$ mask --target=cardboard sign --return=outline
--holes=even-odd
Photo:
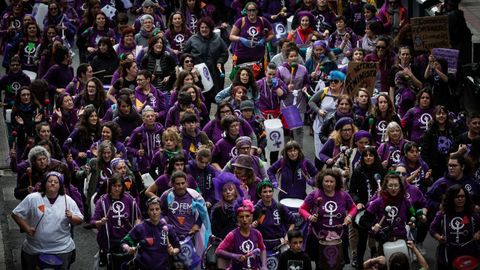
[[[449,36],[448,29],[448,16],[435,16],[431,17],[417,17],[411,19],[412,33],[412,37],[414,45],[414,49],[418,51],[427,51],[434,48],[450,48]]]
[[[360,62],[362,63],[349,62],[346,77],[345,85],[345,89],[353,98],[356,94],[359,88],[366,88],[371,97],[372,96],[374,89],[377,70],[377,62]]]
[[[448,73],[452,74],[456,74],[457,72],[457,66],[458,62],[459,50],[454,49],[438,48],[433,48],[432,50],[432,54],[435,58],[436,59],[445,59],[448,63]]]

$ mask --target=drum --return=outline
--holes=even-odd
[[[40,254],[38,258],[38,265],[40,269],[47,270],[61,269],[63,264],[63,260],[59,257],[55,255],[51,254]]]
[[[280,251],[268,251],[267,249],[267,259],[266,264],[267,262],[267,268],[270,270],[277,270],[277,269],[279,265]]]
[[[397,252],[399,252],[403,253],[408,256],[410,261],[411,261],[406,243],[406,241],[402,239],[397,239],[399,240],[389,242],[385,242],[383,245],[383,249],[386,261],[388,262],[390,258],[391,255]]]
[[[343,257],[342,244],[342,239],[337,239],[329,241],[319,240],[319,255],[320,269],[340,270],[343,269],[344,261]]]
[[[305,221],[300,215],[298,211],[300,207],[303,203],[304,201],[300,199],[292,198],[287,198],[280,200],[280,204],[284,205],[291,211],[294,216],[296,220],[296,224],[295,225],[296,229],[300,229],[304,225]]]
[[[213,88],[214,84],[214,82],[209,70],[204,62],[199,64],[195,65],[195,67],[199,72],[204,89],[202,92],[204,93],[209,91]]]
[[[180,241],[180,253],[176,256],[186,269],[193,269],[198,266],[201,262],[201,259],[197,254],[195,250],[193,240],[189,236],[184,239],[185,240]]]
[[[459,256],[453,260],[453,267],[458,270],[472,270],[477,269],[478,265],[479,267],[478,259],[472,256]]]
[[[283,149],[284,145],[284,137],[282,121],[281,120],[277,118],[272,118],[274,119],[266,119],[264,122],[265,129],[266,133],[267,145],[267,149],[271,152],[280,151]]]

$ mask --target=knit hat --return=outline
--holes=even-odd
[[[238,155],[234,163],[232,163],[232,166],[237,167],[253,170],[252,163],[252,157],[249,157],[251,156],[240,154],[242,155]]]
[[[335,125],[335,130],[339,130],[344,126],[349,124],[353,124],[353,119],[349,117],[343,117],[338,120],[337,121]]]
[[[242,102],[241,100],[240,107],[240,111],[246,110],[251,109],[249,110],[254,110],[254,104],[252,100],[243,100]]]
[[[371,138],[371,137],[370,133],[364,130],[360,130],[354,134],[354,140],[355,142],[358,141],[363,138],[367,138],[369,141]]]
[[[252,145],[252,141],[250,137],[246,136],[242,136],[236,139],[236,148],[238,149],[242,147],[243,146],[247,145],[251,147]]]
[[[345,81],[346,77],[346,75],[342,72],[338,70],[335,70],[331,71],[328,77],[328,80],[336,80]]]

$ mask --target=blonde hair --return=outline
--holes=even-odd
[[[342,145],[342,139],[340,130],[335,130],[330,134],[329,138],[333,139],[336,147],[337,146],[338,147]],[[354,138],[353,134],[355,134],[359,129],[353,124],[347,124],[352,126],[352,135],[350,139],[349,140],[349,147],[352,148],[354,144]]]

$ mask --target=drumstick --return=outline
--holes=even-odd
[[[106,72],[106,70],[104,69],[102,70],[96,71],[91,74],[95,75],[97,75],[95,74]]]
[[[277,187],[277,189],[287,195],[288,195],[288,193],[279,187]]]

